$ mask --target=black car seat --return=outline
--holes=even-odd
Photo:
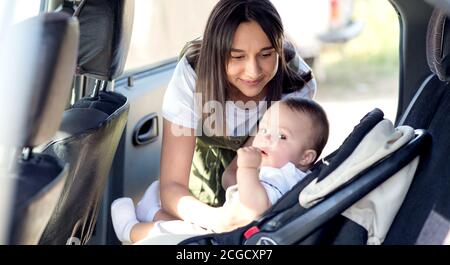
[[[413,98],[399,123],[416,127],[425,128],[432,135],[432,141],[429,150],[419,164],[416,175],[405,200],[397,215],[385,240],[385,244],[450,244],[449,234],[450,230],[450,165],[449,160],[450,140],[450,84],[450,21],[443,11],[435,9],[429,21],[426,46],[427,60],[432,74],[425,79]]]
[[[127,98],[117,93],[107,90],[108,84],[122,74],[127,56],[131,35],[134,7],[134,0],[102,0],[88,1],[84,0],[75,10],[73,15],[78,18],[80,25],[80,40],[78,60],[76,71],[77,75],[83,75],[95,80],[96,84],[91,96],[79,100],[64,112],[62,122],[57,135],[50,143],[43,148],[43,153],[55,156],[69,164],[68,178],[61,197],[39,243],[44,244],[85,244],[89,241],[94,229],[102,197],[114,156],[126,123],[129,106]]]
[[[22,156],[18,159],[14,159],[8,177],[2,176],[4,178],[14,180],[14,198],[8,244],[37,244],[51,216],[60,197],[68,172],[68,165],[63,161],[48,154],[41,154],[33,152],[33,148],[50,140],[56,132],[60,123],[63,112],[70,95],[73,73],[75,69],[78,47],[79,32],[78,23],[76,19],[64,14],[49,13],[32,18],[18,24],[6,40],[15,46],[6,48],[11,58],[2,57],[2,61],[7,59],[10,65],[7,72],[2,74],[9,78],[15,90],[5,99],[17,106],[17,110],[12,113],[8,128],[15,127],[17,137],[11,142],[3,142],[3,140],[12,140],[2,138],[2,147],[10,146],[9,150],[16,148],[23,148]]]

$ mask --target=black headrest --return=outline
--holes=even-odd
[[[134,0],[97,0],[93,1],[86,1],[79,11],[78,17],[80,25],[80,38],[79,55],[77,69],[77,74],[87,75],[97,79],[106,80],[113,80],[122,74],[125,64],[130,44],[134,13]]]
[[[359,124],[355,126],[353,130],[347,137],[344,141],[342,145],[334,152],[325,158],[324,160],[330,164],[328,166],[323,168],[319,174],[318,179],[319,181],[323,179],[327,176],[339,166],[344,161],[348,158],[360,143],[365,136],[382,120],[383,120],[384,114],[380,109],[376,108],[368,113],[361,119]]]
[[[430,68],[432,72],[436,74],[441,81],[450,81],[450,21],[444,12],[438,9],[435,9],[430,19],[428,26],[426,47],[427,51],[427,60]]]
[[[62,13],[48,13],[23,21],[12,28],[1,51],[2,64],[6,63],[7,67],[2,66],[0,81],[3,87],[7,87],[11,89],[2,89],[1,97],[3,109],[0,113],[0,121],[11,133],[8,138],[1,137],[0,141],[6,145],[20,147],[33,147],[51,139],[58,129],[64,109],[69,99],[72,81],[75,70],[78,46],[79,30],[77,19]]]

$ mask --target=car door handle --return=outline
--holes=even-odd
[[[158,139],[159,131],[158,117],[156,113],[152,113],[142,118],[137,124],[133,132],[133,144],[136,145],[145,145],[150,143]]]

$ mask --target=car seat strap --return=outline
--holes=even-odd
[[[415,104],[415,103],[419,97],[426,86],[429,82],[435,75],[436,74],[430,74],[432,75],[428,76],[416,93],[408,106],[406,110],[403,114],[401,119],[398,124],[398,126],[399,126],[403,125],[410,112]]]

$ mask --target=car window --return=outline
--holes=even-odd
[[[210,11],[217,1],[213,0],[136,0],[133,29],[131,44],[125,68],[126,72],[158,64],[169,59],[176,58],[186,42],[202,35]]]
[[[342,44],[324,44],[320,54],[313,66],[314,73],[318,81],[318,90],[316,98],[326,110],[330,121],[330,137],[324,154],[328,154],[339,146],[365,114],[378,106],[384,113],[386,118],[395,123],[397,110],[399,79],[399,36],[400,26],[397,14],[389,1],[369,0],[355,0],[353,14],[355,20],[364,22],[364,28],[358,36]],[[380,19],[379,15],[383,13],[383,19]]]

